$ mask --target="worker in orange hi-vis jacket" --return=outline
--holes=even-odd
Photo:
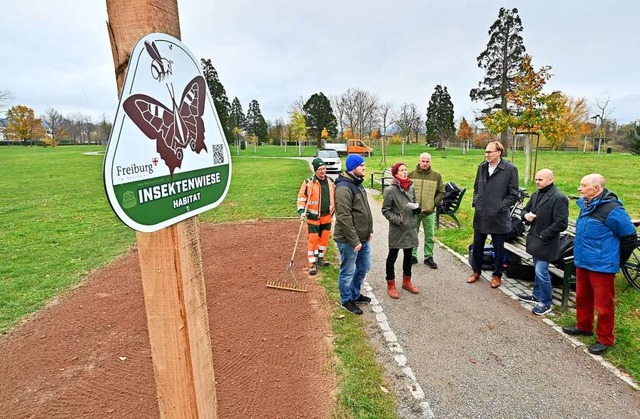
[[[329,262],[324,259],[330,236],[332,219],[334,211],[335,187],[334,181],[326,175],[326,164],[321,158],[315,158],[312,163],[314,171],[314,176],[303,181],[298,194],[297,209],[300,217],[307,220],[308,232],[308,250],[309,274],[314,276],[317,272],[317,266],[330,266]]]

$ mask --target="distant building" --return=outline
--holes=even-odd
[[[4,137],[3,132],[5,127],[7,126],[8,120],[7,118],[0,118],[0,141],[4,141]]]

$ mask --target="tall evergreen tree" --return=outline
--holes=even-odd
[[[454,112],[454,108],[449,94],[446,87],[437,85],[430,99],[427,111],[426,120],[426,141],[430,144],[437,144],[439,149],[443,149],[446,141],[450,139],[455,135]]]
[[[234,137],[233,134],[233,127],[230,123],[230,109],[231,109],[226,92],[222,84],[219,80],[217,71],[212,64],[210,59],[201,59],[201,62],[205,79],[209,90],[213,99],[215,108],[227,141],[228,142],[232,142]]]
[[[243,112],[242,106],[238,98],[236,96],[231,104],[230,113],[230,124],[231,128],[238,128],[242,130],[246,128],[246,117]]]
[[[478,88],[472,89],[469,94],[472,101],[484,101],[487,107],[481,111],[483,117],[491,115],[498,110],[508,114],[507,94],[512,91],[515,83],[515,77],[522,72],[522,60],[525,50],[523,39],[519,33],[524,29],[516,8],[510,9],[500,8],[498,19],[493,23],[488,32],[490,37],[486,50],[477,57],[478,67],[485,71],[484,80],[478,84]],[[506,149],[507,143],[507,129],[501,132],[501,140]]]
[[[629,148],[632,153],[636,155],[640,155],[640,124],[636,123],[634,132],[630,135],[629,144]]]
[[[258,101],[254,99],[250,102],[246,118],[246,130],[249,135],[254,135],[261,141],[268,141],[268,126],[264,118],[261,113]]]
[[[303,106],[303,110],[305,114],[306,126],[309,137],[318,139],[318,147],[320,147],[321,141],[321,134],[325,127],[329,134],[329,136],[335,138],[337,134],[337,121],[329,100],[321,91],[320,93],[313,94]]]

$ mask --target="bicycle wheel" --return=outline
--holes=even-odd
[[[624,275],[630,285],[639,290],[640,290],[640,247],[637,247],[632,253],[628,260],[622,269]]]

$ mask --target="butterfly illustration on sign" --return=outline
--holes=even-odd
[[[203,116],[206,97],[206,85],[203,77],[199,75],[189,81],[184,89],[180,101],[176,101],[173,84],[166,84],[172,104],[171,109],[159,101],[145,94],[133,94],[124,101],[123,106],[124,111],[135,124],[149,139],[156,140],[156,149],[167,166],[172,177],[176,168],[182,167],[183,151],[188,145],[192,151],[198,153],[202,150],[208,151],[204,139],[204,127]],[[155,43],[146,41],[144,46],[152,59],[151,70],[152,77],[160,82],[168,75],[172,75],[172,61],[161,56]]]

